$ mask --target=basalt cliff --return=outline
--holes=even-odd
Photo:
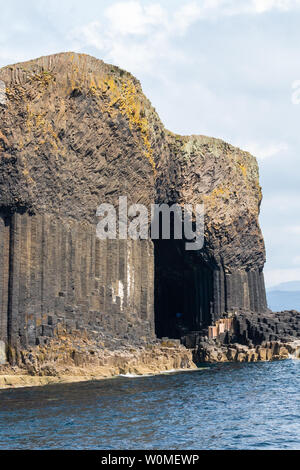
[[[156,337],[180,338],[196,331],[215,337],[209,331],[220,319],[231,318],[239,312],[262,314],[267,311],[263,272],[265,257],[264,243],[258,220],[260,204],[262,198],[256,159],[248,153],[217,139],[203,136],[179,136],[165,129],[153,107],[143,93],[139,82],[129,73],[84,54],[62,53],[0,69],[0,340],[2,347],[2,362],[8,361],[13,365],[25,363],[28,351],[35,352],[57,342],[57,338],[100,338],[104,347],[120,344],[127,345],[156,344]],[[96,237],[97,207],[102,203],[112,203],[117,208],[119,196],[127,196],[129,204],[143,204],[148,208],[152,204],[205,204],[205,242],[202,250],[186,252],[183,240],[101,240]],[[69,345],[68,354],[75,356],[79,352]],[[180,320],[175,316],[180,311]]]

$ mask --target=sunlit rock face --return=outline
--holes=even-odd
[[[165,129],[153,107],[142,92],[140,84],[130,73],[83,54],[62,53],[3,68],[0,72],[0,339],[16,348],[43,343],[62,327],[72,334],[78,331],[99,331],[134,342],[141,338],[152,339],[155,335],[179,337],[182,330],[200,330],[220,317],[239,309],[259,312],[267,309],[262,269],[266,258],[264,244],[258,221],[261,194],[256,160],[250,154],[217,139],[200,136],[181,137]],[[127,196],[128,204],[139,203],[149,208],[152,203],[205,204],[205,243],[202,250],[187,252],[181,240],[100,240],[96,238],[97,208],[103,202],[117,205],[119,196]],[[175,323],[179,311],[181,324]]]

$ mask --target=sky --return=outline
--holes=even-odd
[[[300,0],[125,0],[121,1],[89,0],[30,0],[24,1],[11,0],[1,4],[0,27],[0,67],[45,55],[65,51],[83,52],[128,70],[140,80],[144,91],[158,112],[165,126],[171,131],[182,134],[201,134],[217,137],[248,151],[257,157],[260,169],[260,179],[264,197],[261,209],[260,221],[267,247],[267,261],[265,269],[266,285],[271,286],[279,283],[300,279],[300,134],[299,130],[300,114]]]

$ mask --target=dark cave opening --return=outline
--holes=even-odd
[[[202,330],[211,324],[212,318],[213,294],[213,272],[209,267],[202,259],[197,251],[185,251],[185,240],[154,240],[155,266],[155,296],[154,300],[155,312],[155,328],[157,337],[180,338],[190,331],[197,331]]]

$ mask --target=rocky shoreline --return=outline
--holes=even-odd
[[[300,359],[300,312],[290,311],[275,313],[270,311],[262,315],[251,312],[237,312],[226,318],[219,320],[206,330],[191,332],[179,340],[166,338],[149,340],[145,338],[136,339],[115,337],[108,332],[77,330],[75,335],[62,328],[58,329],[54,337],[28,349],[9,348],[2,352],[2,359],[8,357],[8,362],[1,361],[0,370],[0,389],[86,381],[117,377],[121,375],[133,375],[137,376],[158,374],[170,371],[181,371],[194,370],[202,363],[243,362],[273,361],[291,358]]]
[[[252,348],[242,344],[236,343],[225,345],[218,341],[211,341],[206,343],[200,344],[194,353],[194,361],[197,363],[209,362],[207,363],[232,362],[250,362],[267,361],[282,360],[291,358],[300,359],[300,341],[296,341],[296,340],[288,343],[275,342],[267,342]]]
[[[124,341],[115,339],[114,349],[106,347],[104,340],[83,333],[76,337],[65,334],[52,339],[48,344],[38,346],[22,351],[10,351],[12,365],[7,364],[0,366],[0,389],[7,388],[28,387],[58,383],[65,383],[86,381],[117,377],[121,375],[140,375],[157,374],[171,371],[192,370],[197,368],[193,361],[192,351],[187,349],[176,340],[156,341],[148,343],[142,341],[138,344],[132,345]]]
[[[193,350],[194,363],[210,362],[208,363],[223,362],[252,362],[278,360],[292,358],[300,359],[300,313],[293,310],[292,311],[276,312],[268,312],[263,314],[259,314],[252,312],[237,312],[229,318],[217,321],[214,326],[209,327],[207,331],[190,333],[183,339],[183,343]]]

